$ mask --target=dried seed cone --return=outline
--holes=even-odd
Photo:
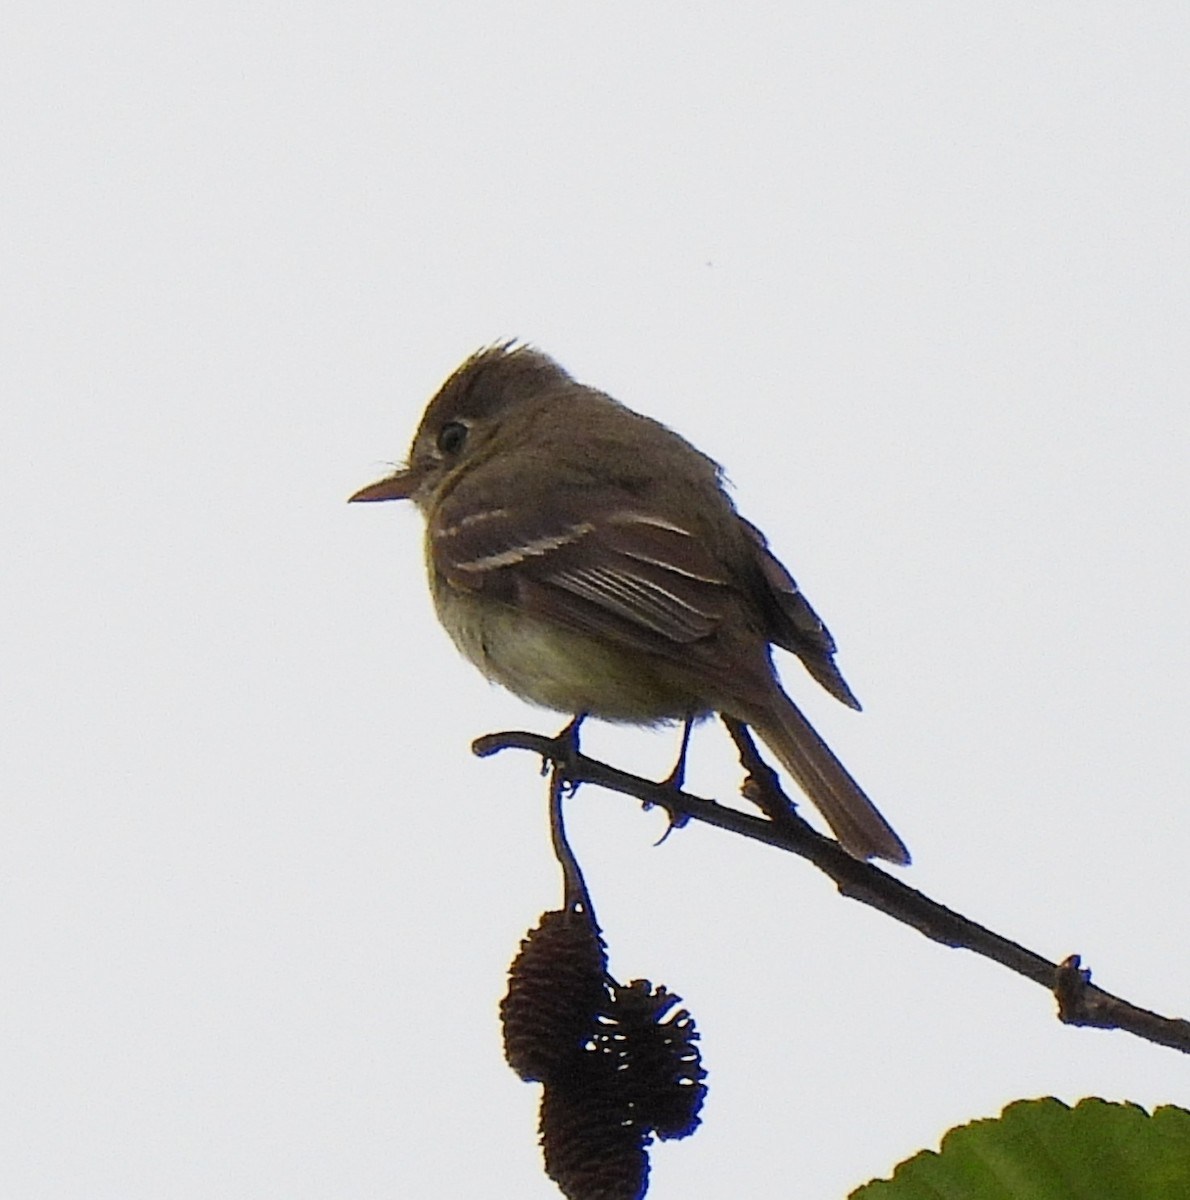
[[[589,1051],[566,1079],[545,1084],[540,1113],[540,1130],[546,1171],[569,1200],[640,1200],[646,1193],[649,1167],[645,1146],[650,1137],[632,1118],[616,1074],[614,1055]]]
[[[586,913],[576,908],[544,912],[537,926],[525,937],[510,969],[508,991],[501,1004],[506,1059],[523,1080],[548,1082],[580,1057],[595,1028],[598,1014],[607,1004],[606,955],[597,930]]]
[[[683,1009],[670,1013],[681,999],[660,986],[655,989],[648,980],[637,980],[626,986],[615,986],[611,1014],[618,1027],[622,1068],[619,1074],[625,1094],[630,1097],[637,1121],[662,1139],[682,1138],[692,1133],[699,1123],[699,1114],[706,1094],[705,1073],[696,1044],[698,1035],[691,1015]]]

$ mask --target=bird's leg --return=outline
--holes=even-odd
[[[687,753],[695,718],[691,712],[685,716],[678,758],[670,774],[659,785],[676,791],[683,790]]]
[[[564,781],[563,786],[571,795],[578,786],[569,779],[575,772],[575,766],[580,753],[579,731],[582,723],[587,715],[584,711],[575,715],[552,740],[552,745],[548,757],[543,760],[542,774],[546,773],[551,762],[559,768]]]
[[[672,771],[658,786],[665,789],[679,792],[683,789],[687,752],[695,719],[694,713],[688,713],[684,720],[683,729],[678,758]],[[674,829],[683,827],[689,819],[687,816],[677,814],[674,808],[667,808],[669,823],[665,832],[656,844],[659,845],[667,839]],[[645,810],[652,806],[645,802]]]

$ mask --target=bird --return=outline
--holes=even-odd
[[[474,352],[443,383],[425,409],[404,465],[349,497],[351,502],[411,500],[425,517],[425,560],[435,612],[459,651],[487,677],[532,704],[573,716],[646,726],[693,721],[718,713],[744,723],[759,737],[826,820],[841,846],[853,857],[909,864],[904,843],[782,687],[772,661],[773,646],[794,654],[819,685],[850,709],[861,706],[835,663],[836,643],[760,530],[736,510],[721,467],[674,430],[574,378],[552,358],[526,342],[500,342]]]

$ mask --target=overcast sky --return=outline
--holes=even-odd
[[[423,405],[445,374],[478,345],[513,335],[542,346],[579,377],[676,427],[724,464],[739,499],[832,628],[864,713],[847,712],[787,660],[784,680],[914,851],[908,882],[1052,958],[1081,951],[1101,985],[1167,1014],[1188,1016],[1190,609],[1190,11],[1184,3],[588,4],[74,4],[16,2],[0,43],[0,489],[3,580],[0,596],[0,1194],[30,1200],[227,1200],[555,1195],[535,1147],[536,1093],[503,1065],[496,1007],[520,936],[560,895],[534,758],[473,759],[468,741],[484,731],[562,723],[491,688],[456,656],[429,611],[415,511],[343,502],[403,455]],[[947,950],[848,900],[794,857],[694,825],[655,847],[665,816],[587,787],[567,807],[618,977],[656,979],[684,997],[699,1025],[711,1091],[697,1135],[655,1151],[651,1200],[841,1196],[960,1123],[1038,1095],[1190,1104],[1190,1063],[1126,1035],[1060,1027],[1044,990],[970,954]],[[657,777],[672,763],[674,735],[589,726],[586,747]],[[712,723],[696,733],[689,787],[730,801],[740,779],[724,733]]]

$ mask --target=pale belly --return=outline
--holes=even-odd
[[[707,708],[674,680],[664,664],[632,651],[609,647],[583,635],[531,617],[505,605],[479,601],[474,594],[457,591],[444,584],[434,589],[435,605],[441,622],[458,648],[484,675],[530,703],[569,714],[586,713],[606,720],[645,724],[706,714]]]

